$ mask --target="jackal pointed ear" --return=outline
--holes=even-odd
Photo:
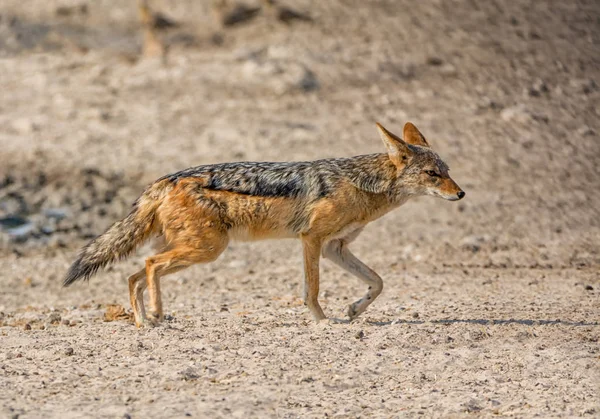
[[[404,141],[410,144],[415,145],[431,148],[425,138],[415,125],[410,122],[408,122],[404,125],[403,134]]]
[[[380,136],[386,147],[390,158],[399,168],[403,167],[408,161],[412,153],[408,145],[399,137],[389,131],[379,123],[376,123]]]

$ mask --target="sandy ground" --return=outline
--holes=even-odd
[[[600,7],[596,1],[394,1],[292,2],[297,10],[311,14],[313,21],[283,24],[264,12],[248,23],[223,29],[216,25],[207,2],[154,3],[182,26],[162,35],[170,47],[165,60],[140,57],[141,41],[134,1],[3,0],[0,9],[0,248],[0,416],[13,418],[70,417],[452,417],[464,416],[571,417],[600,415],[600,141],[600,30]],[[60,283],[78,248],[125,214],[143,187],[161,175],[193,165],[234,160],[300,160],[383,151],[374,126],[375,120],[398,132],[407,120],[416,123],[451,167],[452,176],[468,194],[459,204],[421,197],[372,224],[352,246],[356,253],[385,278],[384,293],[357,322],[314,324],[300,299],[302,284],[301,251],[297,241],[234,243],[217,262],[174,274],[163,281],[163,298],[169,318],[161,327],[137,330],[130,321],[126,276],[140,268],[152,247],[86,282],[63,290]],[[343,319],[346,306],[366,292],[360,282],[326,261],[322,265],[322,304],[329,317]]]

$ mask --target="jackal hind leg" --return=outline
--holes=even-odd
[[[154,324],[161,322],[164,317],[160,285],[160,278],[164,276],[181,270],[198,263],[207,263],[216,260],[225,249],[228,243],[227,233],[223,231],[201,229],[192,235],[180,234],[180,240],[172,243],[169,250],[146,259],[146,278],[149,291],[150,313],[149,320]]]
[[[353,320],[366,310],[366,309],[377,297],[382,292],[383,286],[383,282],[380,276],[356,257],[347,247],[348,243],[343,239],[337,239],[329,242],[323,247],[323,256],[329,259],[340,267],[366,283],[369,287],[365,296],[350,305],[347,312],[350,320]]]
[[[128,281],[131,306],[134,314],[135,323],[138,328],[143,326],[145,321],[145,310],[143,298],[143,293],[147,286],[145,279],[146,273],[146,269],[142,269],[129,277]]]

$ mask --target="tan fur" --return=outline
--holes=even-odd
[[[297,238],[302,241],[305,273],[304,301],[317,321],[326,317],[318,303],[320,256],[326,257],[364,282],[369,286],[367,294],[349,306],[348,315],[352,320],[362,313],[383,290],[383,281],[377,274],[352,254],[348,247],[368,223],[401,205],[412,196],[432,195],[451,200],[461,199],[465,194],[449,176],[447,167],[414,125],[407,123],[404,129],[405,141],[378,124],[377,128],[388,151],[387,155],[360,156],[348,159],[336,159],[284,164],[274,163],[238,163],[192,168],[162,178],[147,190],[138,201],[136,208],[124,221],[119,222],[85,248],[69,272],[65,285],[81,278],[87,278],[99,268],[130,253],[136,246],[152,234],[158,235],[162,244],[159,253],[147,259],[145,268],[129,277],[130,298],[137,327],[143,326],[148,319],[153,325],[164,318],[160,282],[162,277],[194,264],[215,261],[231,240],[258,240],[274,238]],[[150,312],[146,317],[142,294],[147,287],[149,292]]]

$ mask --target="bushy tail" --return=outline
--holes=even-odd
[[[71,266],[63,282],[63,286],[67,286],[80,279],[88,279],[100,269],[118,260],[126,258],[156,230],[156,210],[161,202],[166,190],[164,181],[153,185],[136,201],[134,208],[126,218],[113,224],[106,232],[92,241],[82,249],[77,259]]]

